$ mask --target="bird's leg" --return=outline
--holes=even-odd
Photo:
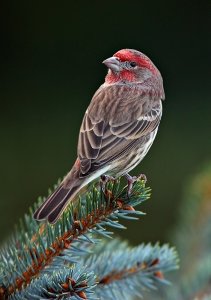
[[[102,176],[101,174],[101,180],[100,181],[101,187],[103,192],[105,192],[105,187],[107,183],[107,182],[111,181],[115,181],[115,178],[111,176],[103,174]]]
[[[138,176],[132,176],[128,174],[126,174],[124,175],[128,183],[128,192],[127,190],[128,197],[130,196],[133,186],[134,183],[138,180],[144,180],[145,184],[147,180],[147,179],[145,174],[141,174]]]

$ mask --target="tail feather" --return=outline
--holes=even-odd
[[[34,214],[34,218],[38,220],[49,219],[47,220],[51,223],[55,223],[56,221],[59,217],[66,206],[71,197],[75,197],[73,196],[78,192],[80,188],[80,184],[76,186],[74,186],[70,188],[64,188],[63,184],[61,184],[45,201],[37,210]]]
[[[61,185],[56,188],[56,189],[44,202],[36,211],[34,214],[34,218],[38,220],[41,220],[46,218],[49,213],[51,207],[55,205],[55,200],[58,201],[64,197],[63,194],[63,193],[66,194],[66,191],[64,190],[62,185]]]
[[[70,197],[72,197],[78,192],[79,188],[80,187],[76,186],[72,188],[69,191],[62,200],[62,201],[59,202],[57,206],[54,207],[48,215],[47,220],[48,218],[49,223],[53,224],[54,223],[56,222],[64,210],[66,206],[70,199]]]

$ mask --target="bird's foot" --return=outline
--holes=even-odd
[[[128,188],[127,193],[129,198],[133,187],[133,184],[138,180],[143,180],[146,184],[147,180],[147,179],[145,174],[141,174],[138,176],[132,176],[128,174],[125,174],[125,177],[128,183]]]
[[[117,180],[113,177],[108,175],[103,174],[102,176],[101,174],[101,180],[100,181],[101,187],[103,192],[105,192],[105,188],[107,183],[110,181],[114,181]]]

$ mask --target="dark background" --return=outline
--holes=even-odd
[[[1,36],[0,59],[1,63],[0,74],[0,97],[1,101],[0,118],[0,242],[12,231],[14,225],[40,195],[46,195],[48,187],[52,185],[68,171],[75,159],[78,132],[83,115],[95,90],[103,81],[107,70],[100,62],[122,48],[134,48],[147,54],[155,63],[163,75],[166,94],[163,117],[158,135],[150,152],[133,174],[145,173],[153,190],[152,198],[143,206],[147,214],[138,224],[130,222],[128,231],[124,233],[134,244],[143,241],[168,240],[168,231],[177,220],[177,211],[180,203],[183,187],[188,177],[194,173],[203,163],[211,159],[211,141],[210,56],[210,27],[208,22],[209,2],[197,1],[86,1],[77,3],[72,1],[8,1],[0,6],[0,26]]]

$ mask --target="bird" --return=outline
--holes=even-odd
[[[75,201],[76,196],[82,188],[101,176],[112,176],[117,177],[125,175],[129,179],[130,178],[129,172],[140,163],[147,153],[151,146],[157,133],[162,114],[162,102],[165,98],[162,75],[159,70],[147,56],[141,52],[133,49],[121,49],[112,56],[102,62],[108,69],[104,82],[95,93],[84,115],[79,134],[77,152],[77,157],[72,168],[55,190],[34,213],[34,218],[39,221],[46,220],[51,224],[55,224],[67,206],[71,201]]]

